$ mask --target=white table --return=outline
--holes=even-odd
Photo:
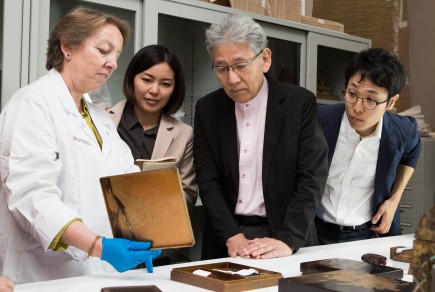
[[[102,287],[115,286],[150,285],[155,285],[163,291],[190,292],[207,290],[170,280],[170,272],[174,267],[178,267],[210,263],[227,261],[274,271],[282,273],[283,277],[289,277],[302,275],[299,270],[301,262],[332,258],[342,258],[356,260],[360,260],[362,255],[366,253],[376,253],[387,257],[387,266],[400,268],[404,270],[404,276],[403,280],[412,281],[412,276],[406,274],[410,264],[394,261],[389,259],[390,253],[390,247],[399,246],[404,246],[412,249],[414,237],[413,234],[373,239],[321,246],[308,247],[300,249],[297,253],[289,257],[267,260],[259,260],[235,258],[225,258],[217,260],[213,260],[166,266],[155,267],[153,275],[148,273],[144,270],[134,270],[123,273],[110,273],[99,275],[75,277],[58,280],[17,285],[15,291],[17,292],[32,291],[38,291],[51,292],[49,291],[99,292]],[[278,286],[272,287],[254,290],[257,291],[278,291]]]

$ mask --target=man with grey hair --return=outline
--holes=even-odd
[[[229,256],[260,259],[288,256],[303,246],[317,245],[317,238],[313,222],[324,188],[327,176],[327,145],[317,118],[317,107],[315,95],[302,87],[280,83],[266,75],[271,65],[272,52],[267,46],[267,37],[262,27],[250,17],[236,14],[227,16],[221,23],[211,25],[206,31],[206,45],[213,62],[213,69],[222,87],[197,101],[194,128],[194,161],[201,198],[206,212],[202,249],[202,260]]]

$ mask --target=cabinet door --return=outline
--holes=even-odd
[[[8,100],[21,86],[21,70],[23,66],[21,61],[22,53],[22,49],[25,44],[22,40],[22,31],[25,14],[23,10],[24,5],[23,0],[1,0],[1,33],[2,37],[1,60],[1,109],[5,105]],[[7,71],[7,75],[3,73]]]
[[[28,67],[23,69],[27,69],[28,83],[32,82],[47,73],[45,66],[47,42],[50,33],[55,24],[72,8],[79,5],[93,8],[103,12],[112,14],[129,22],[132,28],[132,34],[130,39],[118,61],[118,68],[104,86],[98,92],[90,93],[94,102],[106,103],[110,105],[115,103],[123,98],[122,87],[123,77],[129,62],[135,53],[140,47],[141,42],[142,0],[125,0],[121,1],[109,0],[72,0],[68,1],[62,0],[32,0],[30,9],[31,13],[29,24],[29,38]]]
[[[346,39],[334,36],[324,35],[312,32],[308,32],[307,45],[307,88],[316,94],[319,102],[326,103],[334,103],[342,100],[342,95],[341,93],[344,88],[344,78],[345,70],[348,64],[357,53],[368,48],[372,44],[368,40],[356,37],[346,35]]]
[[[205,30],[213,23],[220,22],[225,16],[235,11],[222,6],[200,2],[190,4],[172,1],[147,0],[144,9],[145,29],[144,34],[145,44],[159,43],[173,49],[182,62],[186,81],[186,91],[184,105],[176,115],[180,119],[189,124],[193,125],[194,113],[194,107],[198,99],[221,87],[211,67],[212,63],[205,46]],[[260,19],[256,19],[265,30],[268,36],[269,47],[272,51],[272,66],[269,72],[270,76],[305,86],[305,65],[306,37],[305,32],[288,27],[264,21],[264,17],[258,15]]]

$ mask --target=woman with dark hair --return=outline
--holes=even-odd
[[[117,68],[117,60],[127,42],[130,31],[130,24],[111,15],[83,7],[76,7],[63,17],[53,30],[48,41],[46,68],[50,71],[38,80],[22,88],[14,94],[0,115],[0,274],[17,284],[101,273],[107,271],[126,271],[145,261],[148,271],[152,272],[152,259],[160,254],[160,250],[149,250],[151,243],[132,241],[113,237],[99,180],[103,176],[113,175],[139,171],[127,146],[119,136],[113,123],[102,109],[84,99],[84,94],[100,88]]]
[[[193,132],[192,127],[170,116],[177,112],[184,102],[185,86],[183,70],[179,60],[172,50],[160,45],[149,45],[138,51],[131,61],[126,72],[124,82],[124,93],[127,99],[120,102],[108,111],[118,128],[118,132],[123,140],[128,144],[135,159],[157,159],[167,157],[178,157],[178,167],[187,204],[190,210],[195,205],[197,194],[197,187],[193,162]]]

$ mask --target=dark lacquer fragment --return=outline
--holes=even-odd
[[[369,253],[362,255],[361,260],[367,263],[372,264],[382,265],[386,265],[387,258],[384,256],[372,253]]]

